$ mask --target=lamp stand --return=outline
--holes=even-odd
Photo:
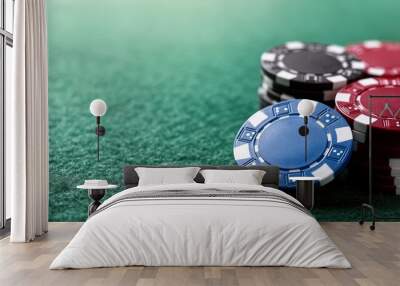
[[[400,98],[400,95],[389,95],[385,96],[369,95],[368,101],[369,109],[369,124],[368,128],[369,136],[368,140],[369,146],[368,152],[369,166],[369,185],[368,192],[369,190],[368,199],[368,203],[363,203],[361,206],[361,218],[359,222],[360,225],[363,225],[365,220],[366,215],[366,211],[370,210],[371,217],[371,221],[370,230],[375,230],[375,226],[376,220],[398,220],[398,217],[378,217],[376,214],[375,207],[373,206],[372,189],[373,188],[372,183],[372,125],[372,102],[374,98]],[[386,109],[386,104],[385,107]]]
[[[100,156],[99,158],[100,150],[100,136],[104,136],[105,134],[105,129],[104,127],[100,125],[100,116],[96,116],[96,130],[95,130],[97,137],[97,161],[100,161]]]
[[[304,117],[305,135],[305,162],[307,162],[307,159],[308,155],[307,157],[308,149],[307,143],[308,131],[308,126],[307,128],[308,122],[308,117],[306,116]]]
[[[99,159],[100,147],[99,140],[100,136],[97,134],[97,160],[99,163]]]
[[[305,137],[305,146],[304,146],[305,161],[306,163],[308,158],[307,154],[308,148],[308,144],[307,137],[309,132],[308,125],[308,116],[304,116],[304,125],[299,128],[299,133],[300,135]]]

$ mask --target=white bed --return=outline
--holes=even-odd
[[[273,188],[251,185],[227,184],[193,184],[184,184],[148,186],[130,188],[115,195],[103,203],[96,214],[87,220],[73,239],[51,264],[49,269],[105,267],[136,265],[157,266],[279,266],[350,268],[350,263],[327,235],[316,220],[299,206],[299,202],[283,192]],[[139,194],[176,191],[186,195],[178,195],[163,197],[134,197]],[[240,191],[241,195],[213,196],[190,196],[194,191],[203,194],[219,192],[234,193]],[[251,196],[253,192],[264,192],[259,197]]]

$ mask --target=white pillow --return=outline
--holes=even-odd
[[[262,170],[255,170],[251,169],[247,170],[221,170],[209,169],[205,169],[200,172],[202,176],[203,176],[205,180],[205,184],[216,183],[231,183],[240,184],[257,185],[261,185],[264,176],[266,172]]]
[[[199,167],[192,167],[170,168],[154,168],[138,167],[134,169],[137,172],[139,179],[138,185],[141,186],[155,185],[172,184],[176,184],[195,183],[194,180],[200,169]]]

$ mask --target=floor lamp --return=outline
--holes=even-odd
[[[372,198],[372,144],[372,116],[373,98],[399,98],[400,100],[400,95],[387,95],[385,96],[369,95],[368,100],[369,115],[368,138],[369,147],[368,151],[369,167],[369,184],[368,203],[363,203],[361,206],[361,219],[359,222],[361,226],[365,220],[366,211],[369,210],[372,218],[372,222],[370,226],[370,230],[375,230],[375,226],[376,220],[382,219],[389,220],[393,219],[396,220],[400,219],[400,218],[396,217],[391,217],[387,218],[381,217],[376,216],[376,210],[373,205]],[[382,110],[383,113],[386,110]]]
[[[107,108],[106,102],[100,99],[96,99],[91,102],[90,107],[90,111],[92,115],[96,117],[96,127],[95,132],[97,136],[97,161],[99,161],[100,157],[99,158],[100,150],[100,137],[105,135],[105,129],[104,127],[100,125],[100,118],[106,114]]]

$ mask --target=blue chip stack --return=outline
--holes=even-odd
[[[235,138],[233,151],[236,162],[240,165],[272,165],[280,167],[280,187],[286,189],[295,188],[294,183],[288,178],[300,176],[313,176],[321,178],[320,184],[324,185],[334,179],[337,174],[345,168],[351,157],[353,139],[351,129],[346,121],[338,112],[324,104],[314,101],[315,109],[309,118],[308,125],[309,130],[307,160],[305,160],[304,136],[300,134],[299,130],[304,124],[304,118],[300,116],[297,107],[300,100],[292,99],[269,106],[255,113],[242,125]]]

